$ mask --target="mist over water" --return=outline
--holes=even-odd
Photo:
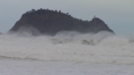
[[[134,42],[133,38],[129,39],[129,38],[122,37],[108,32],[103,31],[96,34],[91,33],[83,34],[73,31],[71,32],[63,31],[58,33],[54,36],[47,36],[43,35],[39,36],[33,36],[29,33],[20,35],[20,33],[12,34],[4,34],[0,35],[0,57],[12,58],[25,59],[31,59],[49,61],[66,61],[73,62],[88,63],[113,64],[134,64]]]

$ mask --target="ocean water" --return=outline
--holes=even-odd
[[[58,33],[54,36],[48,36],[44,35],[38,36],[33,36],[29,33],[21,34],[18,33],[14,34],[10,34],[6,33],[0,35],[0,64],[6,64],[3,66],[1,66],[0,70],[1,74],[3,71],[3,75],[8,75],[12,74],[17,75],[25,75],[23,74],[32,75],[44,75],[42,74],[49,75],[90,75],[100,75],[100,73],[104,75],[132,75],[134,74],[133,69],[134,71],[134,39],[132,36],[131,38],[115,35],[111,33],[103,31],[96,34],[90,33],[85,34],[81,34],[77,32],[69,32],[63,31]],[[15,65],[15,63],[20,64],[22,65],[16,69],[22,71],[22,73],[16,73],[12,72],[9,74],[6,73],[6,70],[2,69],[4,67],[11,71],[15,71],[17,70],[9,69],[8,68],[8,67],[12,67],[13,68]],[[42,68],[37,69],[37,66],[35,65],[43,63],[41,64],[43,65],[41,66],[46,65],[48,70],[42,70]],[[32,70],[28,65],[30,63],[37,64],[32,66]],[[36,69],[42,71],[38,73],[34,73]],[[56,68],[53,67],[58,67],[59,70],[54,71]],[[29,71],[24,71],[27,67]],[[34,72],[30,73],[28,72],[31,72],[30,69]],[[26,68],[25,68],[22,66],[26,66]],[[45,66],[44,67],[43,69],[46,69]],[[24,62],[26,63],[24,65],[23,61]],[[71,66],[72,67],[67,67],[67,66]]]

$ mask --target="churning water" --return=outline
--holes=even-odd
[[[131,36],[131,39],[113,34],[108,32],[100,32],[96,34],[91,33],[85,34],[81,34],[77,32],[67,32],[63,31],[58,33],[54,36],[48,36],[44,35],[40,36],[34,36],[29,32],[21,32],[14,34],[1,34],[0,37],[0,75],[134,75],[134,71],[133,73],[134,67],[134,40]]]
[[[134,63],[134,42],[133,38],[129,39],[129,38],[122,37],[117,35],[113,35],[112,33],[106,32],[100,32],[96,34],[91,33],[85,34],[81,34],[77,32],[67,32],[63,31],[65,32],[60,32],[58,33],[54,36],[32,36],[28,33],[27,35],[13,34],[1,34],[0,37],[0,57],[4,58],[8,58],[27,59],[32,60],[30,59],[49,61],[64,61],[85,63],[89,63],[108,64],[122,64],[126,65],[129,64],[133,65]]]

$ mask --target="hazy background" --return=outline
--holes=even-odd
[[[111,29],[115,31],[116,34],[123,35],[130,35],[130,36],[134,35],[134,0],[0,0],[0,32],[6,33],[15,23],[17,21],[21,18],[21,15],[27,11],[31,10],[32,9],[46,8],[54,10],[61,10],[61,11],[66,13],[67,12],[74,17],[85,20],[91,20],[93,17],[95,15],[104,21]]]

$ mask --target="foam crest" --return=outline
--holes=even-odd
[[[133,43],[134,43],[132,39],[125,38],[125,37],[116,36],[112,36],[107,38],[106,38],[102,40],[99,44],[102,45],[117,46],[122,46],[129,45],[133,45]]]
[[[101,40],[110,36],[115,35],[112,33],[103,31],[96,34],[90,33],[83,34],[76,32],[69,32],[65,31],[63,32],[64,31],[57,33],[57,35],[55,37],[54,36],[52,40],[57,43],[75,43],[79,44],[77,43],[81,44],[85,44],[94,45],[98,44]]]
[[[37,37],[29,36],[19,36],[15,34],[13,35],[6,34],[0,35],[0,56],[3,57],[13,58],[26,59],[30,59],[54,61],[62,61],[79,62],[96,63],[100,63],[119,64],[134,64],[134,43],[133,41],[128,39],[128,38],[121,37],[114,35],[108,34],[107,32],[103,34],[102,33],[104,32],[101,32],[97,34],[82,34],[75,32],[61,32],[63,33],[58,33],[57,35],[53,37],[49,36],[41,36]]]

